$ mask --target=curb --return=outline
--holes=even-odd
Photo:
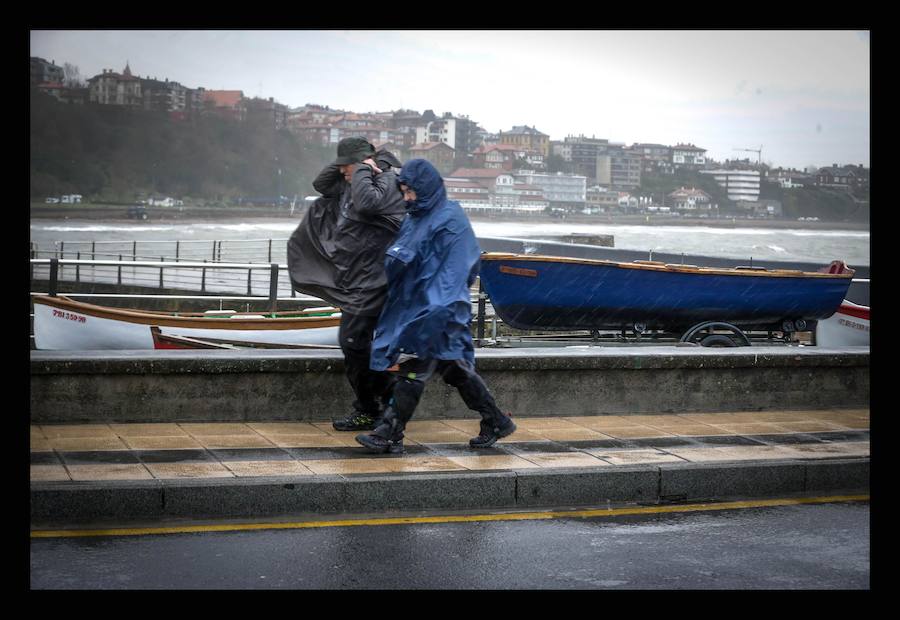
[[[340,476],[247,478],[236,479],[124,481],[118,482],[31,483],[31,523],[40,526],[107,521],[130,521],[175,518],[257,518],[304,514],[354,514],[433,510],[491,510],[551,507],[597,506],[611,501],[648,503],[695,500],[712,500],[735,496],[754,497],[790,493],[869,490],[870,457],[811,461],[796,460],[669,464],[583,469],[562,468],[549,471],[514,471]]]

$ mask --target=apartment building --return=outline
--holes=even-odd
[[[760,174],[758,170],[735,170],[718,169],[714,170],[702,170],[698,173],[712,176],[719,186],[725,189],[729,200],[736,201],[755,202],[759,200],[760,188]]]
[[[597,155],[594,177],[599,184],[608,185],[616,189],[632,189],[640,186],[641,180],[642,161],[640,155],[617,145],[611,145],[606,154]]]
[[[568,175],[561,173],[552,174],[525,170],[519,170],[514,173],[515,182],[540,188],[551,207],[555,207],[571,209],[580,209],[584,207],[586,199],[587,177],[580,175]]]
[[[33,87],[42,84],[57,84],[61,85],[65,82],[65,77],[63,68],[56,65],[53,59],[49,62],[42,58],[38,57],[30,57],[30,82]]]

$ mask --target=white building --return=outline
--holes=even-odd
[[[560,173],[553,174],[543,173],[527,170],[520,170],[515,173],[516,182],[541,188],[544,196],[550,203],[565,203],[582,207],[586,201],[587,177],[579,175],[567,175]]]
[[[718,184],[726,190],[729,200],[754,202],[759,199],[760,189],[760,174],[758,170],[723,170],[701,170],[700,174],[711,175]]]

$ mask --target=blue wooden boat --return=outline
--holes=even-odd
[[[511,327],[526,330],[654,330],[680,333],[705,322],[720,322],[746,329],[766,329],[802,331],[815,325],[815,321],[829,317],[841,306],[854,273],[840,260],[816,272],[793,270],[772,270],[756,267],[712,268],[647,261],[622,262],[522,254],[484,253],[481,257],[480,278],[497,315]]]

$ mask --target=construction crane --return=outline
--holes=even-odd
[[[753,152],[757,153],[758,159],[757,165],[759,166],[761,164],[761,160],[762,146],[764,145],[760,145],[759,149],[734,148],[733,150],[738,151],[746,151]]]

